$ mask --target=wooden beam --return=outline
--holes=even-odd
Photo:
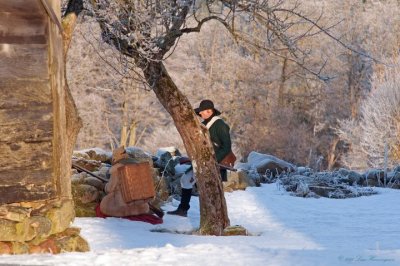
[[[61,23],[59,19],[53,9],[51,5],[51,4],[48,3],[48,0],[40,0],[40,1],[45,9],[47,14],[50,18],[52,22],[56,25],[57,25],[58,28],[61,34],[62,30],[63,31]]]
[[[35,171],[45,171],[51,168],[53,164],[52,159],[52,145],[51,140],[47,139],[37,143],[28,143],[23,141],[13,142],[12,143],[0,142],[1,151],[0,152],[0,156],[5,159],[0,162],[0,167],[1,171],[0,178],[0,184],[9,183],[7,182],[17,183],[21,181],[15,176],[9,180],[5,180],[5,176],[9,173],[16,171],[26,172],[27,176],[31,174]],[[44,174],[41,178],[47,179]]]
[[[0,81],[0,109],[5,109],[7,105],[18,103],[22,108],[26,108],[26,106],[41,106],[45,105],[47,106],[51,105],[52,101],[52,94],[51,89],[48,83],[48,79],[23,79],[5,78],[1,78]]]
[[[47,19],[45,14],[32,16],[24,13],[18,13],[14,14],[0,11],[0,43],[17,44],[31,43],[34,44],[46,44],[47,42],[46,34],[47,30]]]
[[[17,198],[20,202],[27,201],[31,202],[33,201],[50,199],[56,197],[56,192],[52,184],[41,186],[33,186],[29,188],[20,185],[6,186],[7,187],[0,186],[0,204],[15,203]]]
[[[44,14],[44,10],[42,9],[41,4],[38,0],[0,0],[0,11],[3,12],[18,13],[39,14]]]
[[[46,44],[28,44],[24,45],[10,44],[0,44],[0,79],[7,78],[21,79],[25,79],[46,80],[49,78],[49,71],[47,61],[48,63],[48,56],[49,56]]]

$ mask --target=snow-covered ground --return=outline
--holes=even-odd
[[[163,224],[156,225],[113,218],[76,218],[74,225],[82,228],[81,234],[88,240],[92,252],[55,255],[46,255],[0,256],[0,265],[137,265],[294,265],[400,265],[400,191],[388,189],[377,189],[378,195],[348,199],[304,198],[293,197],[278,188],[275,183],[257,188],[253,187],[246,190],[225,194],[231,225],[242,225],[254,236],[234,236],[228,237],[200,236],[184,234],[193,230],[199,226],[199,205],[197,196],[192,198],[190,211],[187,218],[165,215]],[[176,209],[177,201],[163,208],[169,210]],[[177,231],[182,233],[169,233],[151,232],[155,229],[162,231]]]

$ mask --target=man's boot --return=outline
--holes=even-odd
[[[190,207],[189,203],[191,198],[192,189],[182,189],[181,201],[179,206],[178,207],[175,211],[168,211],[167,214],[176,215],[180,216],[187,217],[187,211],[188,211]]]

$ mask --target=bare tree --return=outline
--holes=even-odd
[[[67,81],[67,75],[65,74],[64,86],[66,103],[66,116],[67,138],[67,154],[72,154],[79,131],[82,126],[82,121],[79,115]],[[82,3],[74,1],[70,1],[68,4],[65,12],[62,19],[63,37],[63,44],[64,64],[66,61],[66,59],[72,37],[72,34],[76,25],[77,18],[83,7]],[[71,157],[69,157],[65,163],[68,165],[71,165]],[[66,67],[64,67],[64,71],[66,71]]]
[[[175,45],[182,35],[194,32],[199,32],[205,23],[213,20],[219,22],[231,33],[235,40],[244,45],[250,50],[263,50],[271,56],[282,58],[321,79],[328,79],[323,74],[323,68],[314,68],[308,64],[309,50],[303,45],[302,40],[313,37],[322,32],[348,49],[357,52],[332,35],[329,31],[330,26],[321,26],[319,22],[322,14],[304,13],[298,2],[289,0],[261,1],[194,1],[190,0],[182,1],[117,1],[100,0],[92,1],[93,7],[92,11],[101,26],[103,39],[114,46],[127,58],[126,63],[134,68],[140,68],[140,72],[148,87],[154,91],[159,100],[172,117],[197,172],[200,197],[201,216],[200,233],[220,235],[222,231],[229,223],[224,196],[214,155],[207,131],[198,121],[188,100],[178,89],[162,63],[174,50]],[[241,27],[238,21],[242,22],[253,27]]]
[[[127,66],[126,59],[116,49],[101,40],[101,30],[96,20],[84,13],[79,19],[72,41],[67,63],[68,79],[76,104],[84,125],[79,133],[75,148],[99,147],[108,149],[121,145],[129,146],[138,145],[143,145],[144,135],[151,134],[153,128],[173,124],[171,120],[165,112],[160,112],[163,108],[153,96],[152,92],[145,88],[136,76],[135,69],[131,70],[131,66]],[[154,112],[160,115],[153,116]]]

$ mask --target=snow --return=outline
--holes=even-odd
[[[104,149],[97,147],[95,147],[93,148],[80,150],[75,152],[82,153],[86,153],[92,151],[94,151],[96,154],[101,155],[107,156],[111,157],[112,156],[112,152],[106,151]]]
[[[160,148],[156,151],[156,155],[157,157],[161,157],[164,153],[169,152],[171,154],[175,154],[177,152],[177,148],[173,146],[169,146],[171,147],[166,147]]]
[[[270,184],[231,193],[225,193],[231,225],[243,225],[253,236],[235,236],[225,237],[188,235],[199,226],[200,217],[198,197],[193,197],[187,218],[168,215],[164,215],[164,224],[154,225],[115,218],[77,218],[73,225],[82,228],[81,234],[90,243],[91,251],[87,253],[72,253],[56,255],[40,255],[0,256],[0,264],[37,265],[217,265],[384,265],[400,265],[400,228],[398,223],[400,219],[400,191],[391,189],[375,188],[379,193],[372,196],[346,199],[308,198],[293,197],[274,184]],[[180,202],[174,201],[163,208],[166,210],[174,210]],[[157,232],[153,231],[166,231],[179,233]]]
[[[175,167],[175,175],[178,175],[183,174],[192,166],[189,164],[177,164]]]
[[[253,151],[249,154],[247,161],[248,159],[248,168],[244,168],[247,169],[257,169],[269,163],[275,163],[283,168],[292,169],[296,170],[297,167],[294,165],[269,154],[264,154]]]

